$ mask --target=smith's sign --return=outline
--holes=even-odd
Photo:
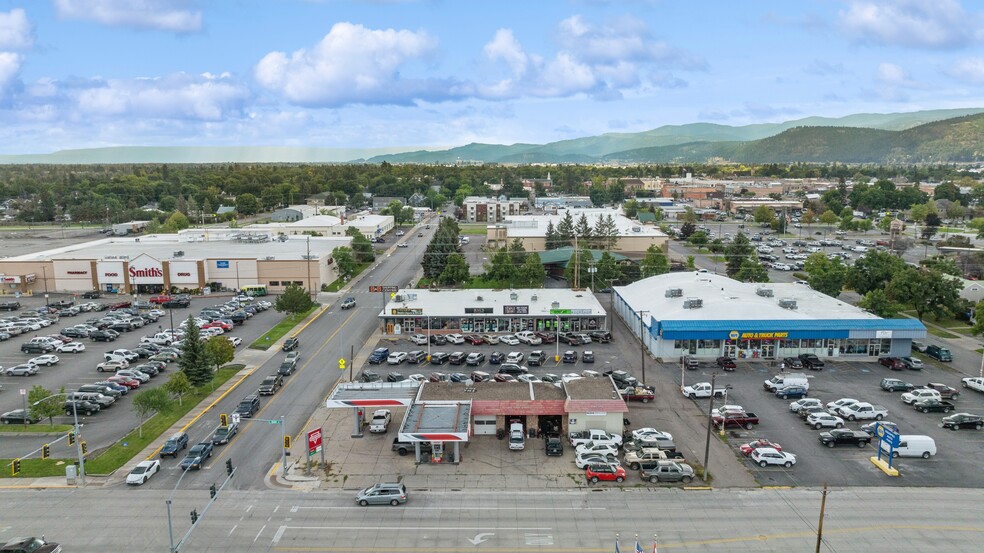
[[[129,273],[131,278],[163,278],[163,272],[161,268],[154,267],[139,269],[130,266]]]

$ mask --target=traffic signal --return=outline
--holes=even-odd
[[[286,450],[291,448],[291,436],[287,435],[285,435],[283,439],[283,446]]]
[[[217,492],[216,486],[213,484],[212,484],[209,489],[210,491],[210,497],[213,498],[216,496]]]
[[[231,476],[233,472],[233,467],[231,458],[226,460],[226,466],[227,474]]]
[[[87,445],[86,441],[82,440],[80,442],[81,450],[83,455],[87,454]]]
[[[192,510],[190,513],[192,523],[194,524],[196,523],[198,519],[198,515],[197,510]]]
[[[223,427],[227,427],[229,424],[228,415],[226,414],[220,414],[220,425]]]
[[[50,454],[50,445],[45,443],[42,447],[42,460],[43,458],[45,460],[49,458]]]
[[[68,443],[70,446],[75,444],[76,438],[75,433],[73,432],[69,432],[68,435]]]
[[[14,459],[12,463],[12,475],[16,475],[20,472],[21,466],[21,461],[18,457],[18,459]]]

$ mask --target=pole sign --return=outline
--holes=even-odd
[[[307,436],[308,444],[309,456],[314,455],[322,450],[322,431],[320,428],[315,430],[308,432]]]
[[[883,451],[882,444],[883,442],[888,444],[888,451],[886,452],[888,467],[892,469],[894,450],[898,447],[900,440],[899,434],[893,431],[885,425],[877,422],[875,432],[879,440],[878,449],[878,459],[881,460]]]

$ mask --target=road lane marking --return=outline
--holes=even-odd
[[[229,530],[228,535],[230,535],[231,536],[238,526],[238,525],[239,524],[235,525]]]
[[[262,533],[265,529],[266,525],[263,525],[254,538],[253,543],[256,543]]]
[[[587,507],[555,507],[551,506],[539,507],[424,507],[414,506],[412,510],[439,510],[462,511],[533,511],[541,510],[558,511],[603,511],[609,509],[598,507],[593,508]],[[295,513],[300,509],[317,510],[364,510],[364,507],[350,506],[293,506],[290,512]]]

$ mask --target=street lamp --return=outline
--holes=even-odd
[[[77,403],[73,396],[72,401],[72,409],[74,425],[73,431],[75,436],[75,440],[80,469],[79,477],[80,475],[81,486],[85,487],[86,481],[86,476],[84,465],[84,458],[81,446],[81,436],[79,431],[79,427],[77,413]],[[62,396],[68,397],[70,393],[56,393],[31,404],[31,406],[35,406],[52,398]],[[28,415],[25,412],[25,417]]]
[[[594,291],[594,276],[597,271],[597,267],[593,264],[592,265],[588,267],[587,271],[591,276],[591,290]]]

